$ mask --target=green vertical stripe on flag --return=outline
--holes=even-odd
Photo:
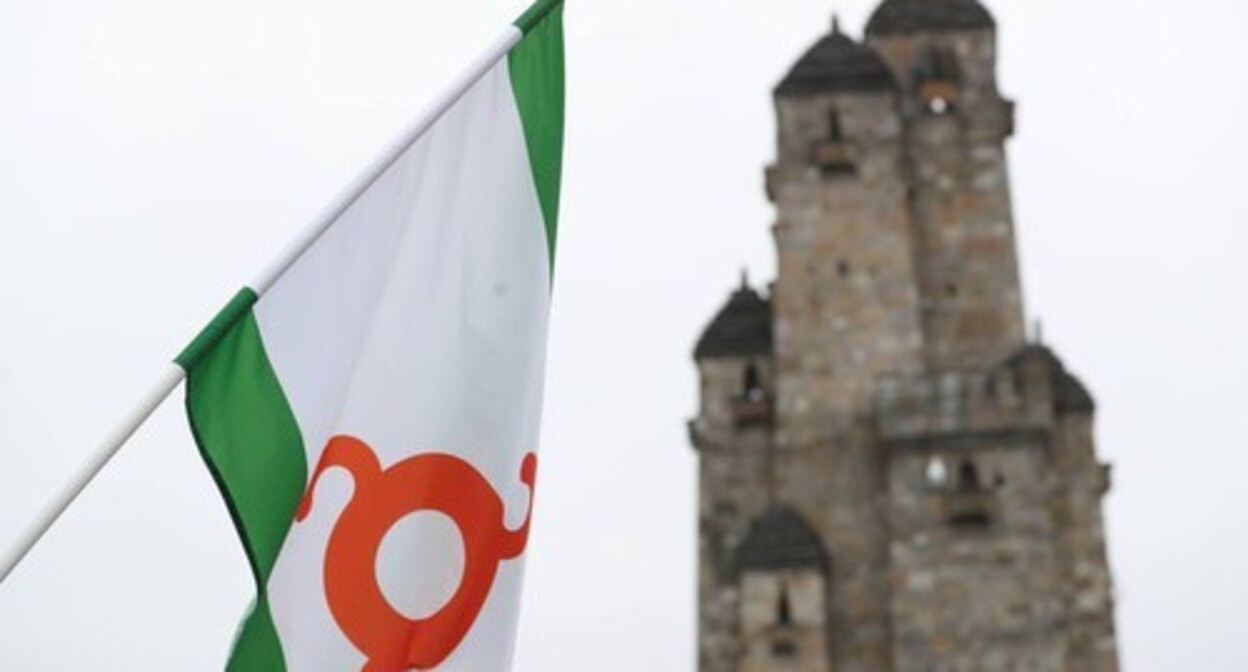
[[[516,23],[526,35],[511,51],[508,64],[512,86],[524,131],[526,144],[546,229],[549,262],[553,273],[557,237],[563,149],[565,94],[563,22],[563,4],[561,0],[539,2]]]
[[[307,483],[307,467],[301,434],[290,406],[266,354],[254,314],[250,309],[227,316],[236,302],[232,302],[206,333],[212,331],[213,344],[189,357],[186,404],[193,434],[202,456],[225,499],[251,565],[258,592],[256,604],[241,629],[229,666],[229,670],[264,672],[285,670],[281,649],[268,607],[266,584]]]
[[[527,35],[553,11],[557,9],[562,12],[563,0],[538,0],[525,11],[513,24]]]
[[[276,630],[270,610],[267,595],[263,592],[258,595],[256,602],[239,630],[229,659],[225,668],[226,672],[286,672],[286,667],[279,636]]]

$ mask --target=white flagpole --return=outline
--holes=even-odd
[[[172,364],[144,396],[139,403],[107,437],[92,456],[82,465],[71,479],[44,507],[36,518],[26,528],[0,562],[0,584],[4,580],[70,505],[128,440],[186,376],[180,365]]]
[[[448,109],[523,39],[523,32],[514,26],[510,26],[411,123],[381,154],[320,213],[250,285],[257,296],[262,296],[368,188],[443,116]],[[106,439],[29,525],[0,559],[0,584],[4,581],[40,539],[135,432],[186,377],[186,371],[175,362],[164,374],[123,421]]]

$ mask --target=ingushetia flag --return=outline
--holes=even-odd
[[[564,91],[561,1],[541,0],[516,22],[506,57],[498,60],[325,229],[296,261],[267,287],[246,287],[177,361],[188,373],[186,405],[196,442],[227,503],[253,570],[258,598],[240,627],[227,669],[248,672],[281,671],[507,670],[511,661],[535,473],[561,169]]]

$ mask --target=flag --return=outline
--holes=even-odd
[[[560,0],[541,0],[516,22],[504,57],[495,61],[410,144],[398,151],[279,274],[244,288],[176,361],[187,372],[186,407],[195,441],[227,504],[254,575],[258,595],[237,632],[227,669],[249,672],[282,671],[507,670],[510,666],[535,482],[548,314],[556,238],[563,134],[562,6]]]

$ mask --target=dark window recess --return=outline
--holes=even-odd
[[[759,369],[756,363],[750,361],[743,370],[739,394],[730,400],[736,425],[740,427],[763,425],[770,423],[771,415],[771,402],[765,389]]]
[[[829,113],[828,138],[829,142],[839,142],[844,139],[841,124],[839,112],[834,110]]]
[[[959,492],[966,493],[979,492],[981,488],[978,472],[973,462],[965,460],[960,464],[959,471],[959,477],[958,488]]]
[[[965,506],[957,509],[950,517],[950,523],[955,527],[967,529],[982,529],[990,526],[991,521],[986,508],[979,506]]]
[[[976,466],[969,460],[964,460],[959,465],[956,491],[949,496],[949,521],[952,526],[967,529],[980,529],[988,527],[992,523],[989,510],[990,502],[990,493],[984,490]]]
[[[754,363],[749,363],[744,371],[742,395],[743,399],[754,401],[762,400],[765,396],[765,394],[757,367]]]
[[[958,295],[958,288],[956,284],[950,283],[945,285],[945,292],[948,297],[952,298],[956,298]]]
[[[919,98],[925,110],[932,115],[940,116],[953,112],[959,94],[960,70],[956,54],[948,47],[932,47],[924,55],[922,60],[913,73]]]
[[[845,260],[838,260],[836,267],[838,275],[843,278],[848,276],[850,272],[850,267],[849,263]]]
[[[857,174],[855,149],[852,144],[846,141],[839,112],[831,109],[828,114],[827,136],[821,141],[817,141],[813,147],[814,161],[820,168],[825,177],[853,176]]]
[[[968,460],[962,460],[962,465],[957,467],[957,492],[976,492],[980,491],[980,470],[975,469],[975,463]]]
[[[926,83],[937,82],[955,85],[960,82],[960,67],[956,53],[952,49],[942,46],[932,46],[927,49],[913,71],[915,81],[921,86]]]
[[[782,585],[777,607],[777,625],[786,626],[792,625],[791,605],[789,600],[787,588]]]
[[[848,161],[831,161],[822,166],[822,174],[826,177],[852,177],[857,175],[857,169],[855,165]]]
[[[929,55],[932,66],[933,79],[957,84],[960,78],[959,66],[957,57],[953,50],[948,48],[933,48]]]
[[[799,651],[796,643],[788,640],[778,640],[771,643],[771,653],[774,658],[794,658],[798,656]]]

